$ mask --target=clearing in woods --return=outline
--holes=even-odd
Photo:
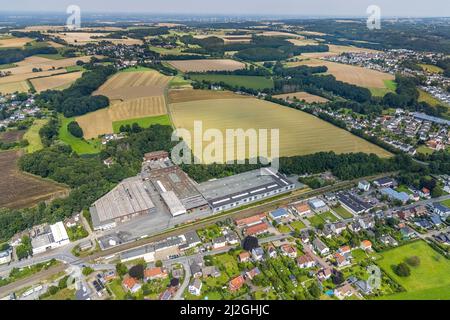
[[[36,119],[33,123],[33,124],[24,135],[24,139],[28,140],[29,144],[27,147],[27,151],[30,153],[41,150],[43,146],[39,133],[40,129],[50,120],[48,119]]]
[[[82,72],[72,72],[63,74],[46,77],[31,79],[30,81],[38,93],[46,90],[53,89],[62,89],[67,87],[71,84],[76,80],[82,76]]]
[[[60,115],[61,126],[59,130],[58,136],[60,140],[70,145],[75,152],[79,154],[95,154],[100,152],[100,145],[101,147],[100,141],[95,139],[89,140],[81,139],[74,136],[69,132],[67,127],[69,123],[75,120],[75,118],[66,118]]]
[[[244,63],[229,59],[200,59],[198,60],[183,60],[167,61],[171,66],[183,72],[197,72],[220,71],[233,71],[246,68]]]
[[[245,87],[258,90],[259,89],[274,88],[274,83],[272,79],[261,76],[253,76],[231,75],[209,74],[193,74],[189,76],[194,80],[199,81],[205,81],[214,83],[218,83],[223,82],[228,85],[235,87]]]
[[[203,120],[203,131],[211,128],[220,130],[225,135],[225,129],[280,129],[280,156],[287,156],[304,155],[324,151],[333,151],[337,153],[346,153],[357,152],[374,153],[382,157],[391,157],[390,153],[379,147],[351,134],[347,131],[336,127],[307,113],[262,100],[249,98],[244,100],[240,99],[226,99],[195,101],[169,104],[173,123],[176,128],[185,128],[193,134],[194,121]],[[212,159],[203,159],[207,164]],[[204,142],[204,146],[209,144]],[[248,151],[245,156],[248,157]]]
[[[306,59],[295,62],[289,62],[287,65],[292,67],[301,65],[314,66],[326,66],[328,69],[327,73],[333,75],[338,80],[363,87],[370,88],[386,88],[385,80],[394,80],[395,78],[393,75],[361,67],[332,62],[318,59]]]
[[[35,205],[40,202],[58,197],[65,196],[67,193],[67,188],[58,184],[20,171],[17,166],[17,162],[23,152],[19,151],[6,151],[4,152],[0,152],[0,166],[3,170],[0,170],[0,207],[5,207],[15,209],[29,207]]]

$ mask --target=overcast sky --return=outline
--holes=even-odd
[[[48,11],[64,13],[68,5],[79,5],[82,11],[89,12],[126,12],[147,13],[206,14],[241,14],[296,15],[300,16],[309,15],[340,16],[365,16],[367,7],[372,4],[380,6],[383,16],[450,16],[450,0],[0,0],[0,11],[38,11],[43,12]]]

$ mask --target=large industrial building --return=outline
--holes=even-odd
[[[208,202],[214,213],[222,211],[253,202],[278,194],[291,190],[295,188],[295,184],[279,173],[275,173],[273,169],[267,168],[263,168],[219,179],[209,181],[198,185],[198,189]]]
[[[143,166],[141,177],[146,181],[150,182],[153,187],[160,195],[173,217],[186,213],[203,212],[209,210],[208,203],[197,189],[195,185],[188,175],[177,166],[173,165],[169,158],[163,157],[159,158],[154,155],[150,155],[151,159],[146,161]]]
[[[33,254],[38,254],[70,243],[69,237],[63,223],[62,222],[58,222],[52,225],[45,224],[33,228],[30,234],[31,238],[31,242],[33,250]]]
[[[112,190],[94,203],[90,209],[91,216],[93,224],[95,230],[102,230],[114,228],[119,222],[124,222],[136,217],[155,212],[155,206],[150,196],[148,188],[139,176],[135,177],[129,178],[121,182]]]

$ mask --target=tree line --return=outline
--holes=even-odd
[[[83,73],[82,77],[76,80],[75,83],[68,88],[62,91],[52,90],[41,92],[37,98],[38,102],[44,104],[48,109],[63,113],[65,117],[70,117],[82,115],[109,106],[109,99],[103,95],[91,96],[92,93],[96,90],[107,80],[109,76],[115,73],[116,69],[112,66],[97,65],[92,67],[90,71]]]

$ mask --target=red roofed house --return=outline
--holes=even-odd
[[[280,249],[281,249],[282,254],[291,258],[296,258],[297,256],[297,249],[291,245],[289,244],[285,244],[283,245],[282,245]]]
[[[420,192],[419,191],[420,196],[427,198],[431,197],[430,196],[430,190],[424,187],[425,188],[422,188]]]
[[[132,293],[136,293],[141,287],[141,285],[138,281],[138,280],[132,277],[127,276],[122,282],[122,285],[126,291],[128,291]]]
[[[248,236],[254,236],[262,234],[268,232],[268,225],[264,222],[248,227],[245,231],[245,234]]]
[[[229,282],[229,290],[232,291],[236,291],[240,290],[243,285],[245,282],[245,280],[243,276],[241,275],[233,279]]]
[[[334,256],[338,267],[342,267],[350,264],[350,261],[343,256],[342,254],[338,253],[334,254]]]
[[[367,240],[363,240],[360,245],[361,249],[366,250],[372,250],[372,245],[371,241]]]
[[[308,204],[306,203],[299,203],[294,205],[293,206],[292,208],[294,212],[295,212],[300,216],[309,215],[311,212],[311,210]]]
[[[316,262],[314,258],[309,254],[305,254],[297,258],[297,264],[299,268],[310,268],[315,266],[316,264]]]
[[[342,254],[347,254],[351,252],[351,250],[350,246],[346,245],[339,248],[339,253]]]
[[[168,277],[168,276],[167,272],[160,267],[155,267],[153,268],[145,269],[144,273],[144,277],[145,281],[147,281],[157,279],[164,279]]]
[[[258,214],[247,218],[239,219],[235,220],[236,225],[239,227],[248,227],[261,223],[266,216],[264,215],[266,214]]]
[[[246,251],[243,252],[238,255],[238,258],[239,262],[248,262],[250,259],[250,253]]]
[[[334,294],[337,298],[341,300],[351,296],[356,293],[355,289],[349,284],[346,284],[342,286],[337,288],[334,290]]]
[[[326,269],[322,269],[318,271],[317,275],[319,279],[319,280],[323,281],[328,279],[330,278],[332,273],[331,270],[332,269],[327,268]]]

